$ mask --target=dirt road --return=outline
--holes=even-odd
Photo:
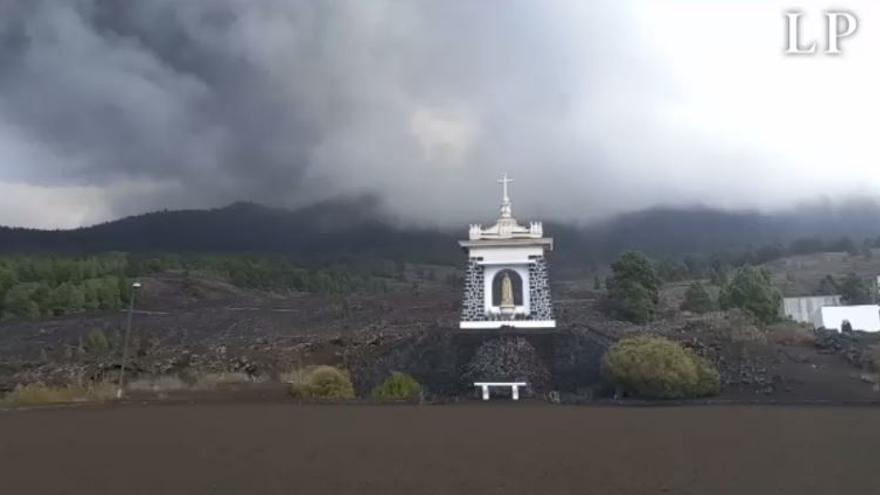
[[[231,404],[126,406],[0,412],[0,492],[14,494],[229,494],[250,493],[293,494],[428,494],[432,493],[565,494],[864,494],[880,492],[880,409],[832,407],[667,407],[647,408],[567,407],[522,403],[472,404],[444,406],[300,406],[289,404]]]

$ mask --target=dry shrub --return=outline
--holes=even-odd
[[[213,389],[218,387],[240,385],[261,381],[244,372],[220,372],[216,373],[209,373],[198,376],[193,388],[200,390]]]
[[[767,338],[769,342],[782,345],[791,346],[807,346],[815,344],[816,340],[815,333],[809,325],[801,324],[794,322],[786,321],[769,326],[767,330]]]
[[[710,362],[678,344],[662,337],[639,336],[620,340],[608,350],[603,359],[603,374],[614,385],[633,395],[652,398],[681,398],[698,397],[717,394],[720,389],[720,377],[718,372]]]
[[[316,366],[298,370],[294,370],[281,375],[281,380],[290,385],[290,392],[294,397],[304,399],[332,400],[355,399],[355,394],[351,379],[348,372],[331,366]]]
[[[42,384],[19,385],[3,399],[5,403],[12,406],[27,406],[57,404],[80,402],[96,402],[109,400],[115,397],[116,389],[114,385],[106,382],[87,385],[49,386]]]

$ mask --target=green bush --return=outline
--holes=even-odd
[[[332,400],[354,399],[355,395],[353,385],[349,375],[346,371],[330,366],[318,366],[285,374],[283,378],[290,386],[290,392],[295,398],[309,399]]]
[[[763,323],[771,323],[779,320],[782,297],[780,292],[773,284],[768,273],[751,266],[744,266],[738,270],[731,281],[724,286],[719,297],[720,304],[723,309],[740,308]]]
[[[386,380],[372,391],[372,397],[377,400],[412,400],[418,398],[421,392],[421,386],[414,378],[409,375],[398,372],[394,372]]]
[[[86,337],[84,344],[85,351],[92,355],[99,356],[106,354],[110,348],[110,343],[105,333],[101,330],[92,330]]]
[[[651,262],[643,254],[636,252],[625,252],[611,265],[612,273],[606,281],[609,308],[614,315],[625,320],[637,323],[646,323],[654,318],[659,299],[659,291],[660,281]]]
[[[713,310],[715,306],[714,302],[704,286],[699,282],[695,282],[688,287],[685,295],[685,299],[681,306],[681,310],[689,311],[702,314]]]
[[[720,389],[720,376],[710,362],[678,344],[662,337],[639,336],[621,340],[609,349],[603,359],[603,374],[614,385],[631,395],[652,398],[679,398],[698,397],[716,394]]]

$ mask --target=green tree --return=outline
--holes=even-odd
[[[769,323],[779,319],[782,295],[772,282],[768,273],[749,265],[747,265],[737,270],[730,282],[722,288],[719,298],[720,305],[723,309],[740,308],[762,322]]]
[[[610,310],[618,317],[637,323],[644,323],[653,319],[659,299],[659,291],[660,281],[650,261],[640,253],[631,251],[623,253],[611,266],[612,274],[606,279],[606,286],[608,290],[608,302]]]
[[[0,266],[0,318],[2,318],[6,311],[4,302],[7,292],[18,282],[15,270],[6,266]]]
[[[99,294],[100,290],[99,286],[101,282],[91,279],[85,282],[82,287],[84,299],[83,308],[86,311],[94,311],[100,308],[100,299]]]
[[[48,283],[38,283],[31,294],[31,299],[36,303],[38,310],[38,315],[51,315],[50,304],[51,290]]]
[[[80,312],[82,311],[85,299],[82,289],[78,286],[68,282],[64,282],[50,290],[47,305],[47,309],[49,313],[58,316]]]
[[[97,296],[98,296],[100,308],[106,310],[112,310],[119,309],[121,306],[119,287],[117,277],[105,277],[96,281]]]
[[[842,281],[839,288],[842,302],[849,305],[870,304],[873,302],[873,291],[871,286],[863,279],[859,277],[854,273],[850,273]]]
[[[32,284],[17,284],[8,290],[5,296],[3,305],[5,318],[21,318],[32,319],[40,316],[40,309],[37,303],[31,299],[34,291]]]
[[[713,310],[715,306],[714,302],[704,286],[699,282],[695,282],[689,286],[685,294],[685,299],[680,308],[684,310],[702,314]]]

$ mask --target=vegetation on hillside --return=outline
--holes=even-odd
[[[651,262],[641,253],[630,251],[623,254],[611,265],[612,271],[606,282],[609,307],[614,315],[625,320],[637,323],[643,323],[651,321],[654,317],[659,299],[659,293],[660,281]]]
[[[372,391],[372,397],[377,400],[388,401],[413,400],[418,398],[421,393],[421,385],[411,376],[407,374],[398,372],[393,372],[390,376]]]
[[[717,394],[720,389],[720,377],[718,372],[710,362],[678,344],[662,337],[639,336],[621,340],[611,347],[604,356],[602,363],[603,374],[609,382],[629,395],[650,398],[662,398],[666,399],[699,397]]]
[[[19,406],[33,406],[79,402],[90,402],[107,401],[114,398],[116,389],[112,384],[105,382],[83,385],[50,386],[39,383],[18,386],[0,400],[0,405]]]
[[[685,298],[681,306],[681,310],[689,311],[702,314],[711,311],[715,308],[715,303],[706,289],[698,280],[691,284],[685,293]]]
[[[285,257],[269,256],[158,255],[154,256],[115,253],[103,255],[78,257],[67,256],[16,256],[0,257],[0,319],[32,319],[103,310],[118,310],[127,303],[132,279],[167,271],[178,271],[188,278],[196,273],[218,276],[239,287],[272,291],[295,291],[342,295],[357,292],[387,292],[391,283],[406,281],[404,263],[367,259],[345,264],[314,266],[298,266]],[[432,273],[425,273],[424,277],[430,280]]]
[[[768,273],[758,268],[747,265],[736,271],[730,282],[723,287],[719,296],[719,302],[722,309],[737,308],[741,309],[763,323],[770,323],[776,321],[780,318],[780,305],[782,298],[780,291],[774,286]]]
[[[286,374],[281,378],[289,385],[291,395],[296,398],[312,400],[346,400],[355,398],[354,388],[349,373],[344,370],[330,366],[318,366],[295,371]]]
[[[35,318],[47,316],[57,316],[86,311],[119,309],[129,298],[130,282],[126,274],[127,259],[119,254],[78,258],[52,257],[14,257],[0,258],[0,318]]]

